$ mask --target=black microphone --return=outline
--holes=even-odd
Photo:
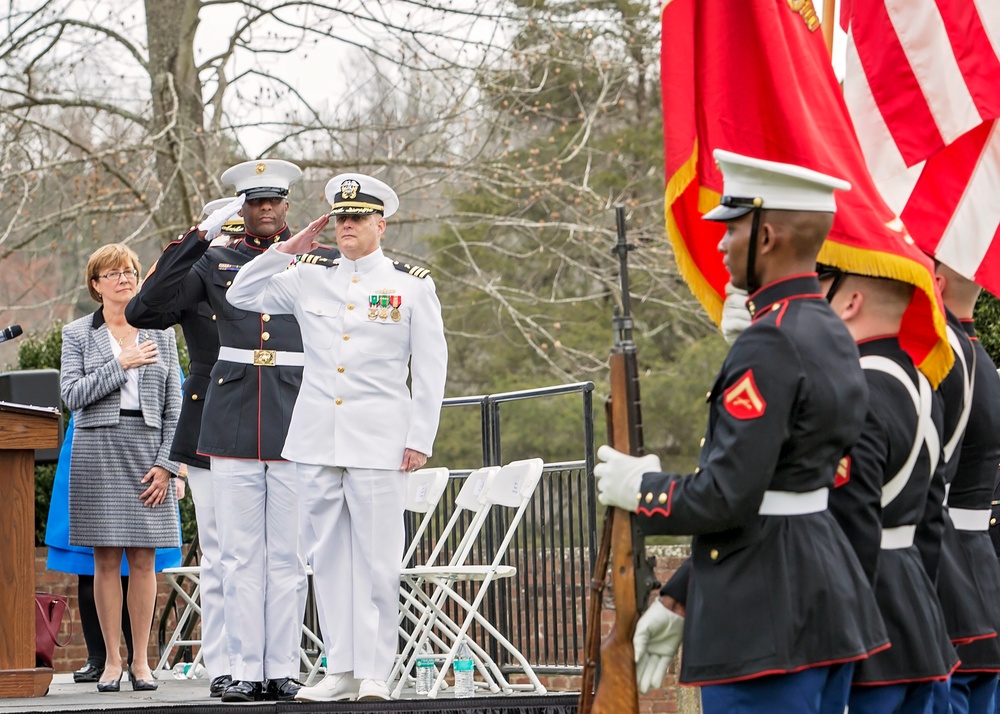
[[[13,339],[21,335],[23,331],[20,325],[14,324],[0,331],[0,343]]]

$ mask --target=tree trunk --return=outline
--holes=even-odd
[[[205,201],[215,198],[214,191],[208,188],[209,195],[203,195],[209,180],[206,170],[204,135],[204,113],[201,84],[194,58],[194,38],[199,22],[200,0],[144,0],[149,50],[149,68],[153,113],[151,131],[157,151],[155,166],[161,189],[161,200],[153,215],[158,228],[168,229],[171,236],[189,226]]]

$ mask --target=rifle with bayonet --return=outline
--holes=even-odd
[[[635,626],[652,590],[659,586],[653,575],[653,559],[645,556],[644,538],[635,521],[635,515],[621,509],[608,508],[605,513],[599,550],[594,563],[587,620],[587,637],[578,714],[638,714],[638,692],[633,643]],[[616,205],[617,243],[611,252],[619,258],[622,308],[615,307],[612,320],[614,339],[610,360],[610,396],[605,405],[610,445],[617,450],[636,456],[644,455],[636,346],[632,336],[633,322],[631,315],[627,255],[635,246],[627,242],[624,207]],[[615,619],[610,635],[600,644],[600,623],[609,559],[611,566]],[[598,664],[598,648],[600,652],[600,673],[596,690],[593,686]]]

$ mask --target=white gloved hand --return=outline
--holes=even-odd
[[[668,609],[658,599],[650,604],[637,623],[633,643],[636,661],[637,682],[640,693],[645,693],[660,686],[671,661],[677,653],[682,641],[685,618]]]
[[[660,460],[655,454],[649,454],[642,457],[635,457],[619,452],[607,445],[602,445],[597,452],[597,456],[600,461],[595,467],[594,472],[599,501],[606,506],[618,507],[630,512],[635,512],[639,502],[639,495],[643,474],[661,471]]]
[[[214,211],[204,220],[197,226],[198,230],[206,232],[205,241],[209,242],[213,240],[221,233],[221,229],[224,224],[241,210],[245,202],[246,198],[246,194],[241,194],[228,203]]]
[[[732,344],[737,338],[751,323],[751,316],[746,304],[749,295],[746,290],[734,287],[731,283],[727,283],[725,287],[726,297],[723,306],[720,328],[727,343]]]

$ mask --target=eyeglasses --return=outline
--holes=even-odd
[[[122,276],[125,276],[127,280],[135,280],[138,276],[138,271],[134,270],[118,271],[119,270],[112,271],[99,275],[98,277],[106,279],[115,282],[119,281]]]

